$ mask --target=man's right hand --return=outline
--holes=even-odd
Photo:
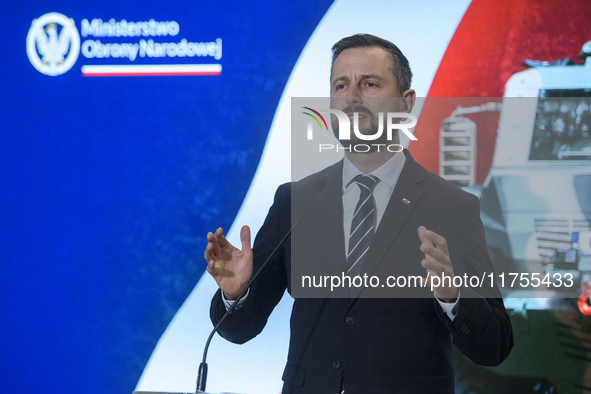
[[[216,281],[218,285],[223,292],[226,300],[235,300],[246,286],[252,276],[253,268],[253,253],[250,244],[250,230],[248,226],[243,226],[240,235],[243,250],[239,250],[235,247],[224,237],[222,228],[218,228],[215,233],[208,233],[207,236],[208,243],[205,249],[204,258],[208,263],[207,270]]]

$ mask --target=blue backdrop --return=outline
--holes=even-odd
[[[0,40],[4,58],[0,65],[1,93],[0,192],[0,260],[4,271],[0,278],[0,385],[2,392],[99,393],[131,393],[160,335],[203,273],[205,265],[202,256],[205,234],[219,226],[229,228],[240,206],[259,161],[276,106],[295,61],[331,1],[304,1],[282,4],[271,1],[237,2],[223,6],[217,2],[113,1],[89,2],[53,1],[4,2],[0,7],[0,24],[6,29]],[[148,37],[158,42],[223,40],[223,56],[218,60],[203,58],[137,58],[132,64],[219,63],[223,68],[220,76],[128,77],[83,77],[80,70],[84,64],[131,64],[128,59],[87,59],[80,54],[75,65],[62,75],[51,77],[37,71],[26,56],[26,38],[32,21],[49,12],[58,12],[74,20],[79,33],[82,19],[142,21],[177,21],[181,32],[175,37]],[[99,40],[112,43],[138,42],[141,37],[104,37]]]

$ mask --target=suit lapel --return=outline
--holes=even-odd
[[[328,168],[324,175],[327,179],[327,183],[317,199],[317,208],[321,238],[325,248],[327,255],[331,260],[332,267],[341,267],[346,271],[346,258],[343,227],[342,182],[342,173],[343,163],[342,161]],[[339,288],[342,298],[349,298],[348,289]]]

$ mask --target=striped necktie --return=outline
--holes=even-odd
[[[360,274],[364,258],[370,246],[375,230],[375,202],[373,196],[373,191],[376,185],[380,182],[379,178],[372,175],[358,175],[353,180],[357,184],[360,189],[360,198],[354,212],[349,238],[349,244],[347,258],[348,274],[351,278]]]

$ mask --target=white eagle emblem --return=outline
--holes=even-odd
[[[59,13],[48,13],[39,18],[34,20],[27,36],[27,52],[29,59],[34,67],[42,73],[51,76],[55,76],[60,75],[68,71],[74,64],[78,58],[80,47],[80,39],[74,21]],[[57,30],[61,25],[61,31]]]

